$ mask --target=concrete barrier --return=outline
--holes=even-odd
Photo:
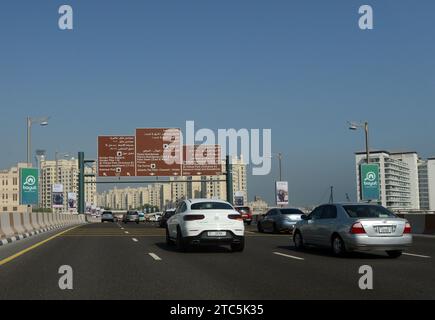
[[[23,226],[25,230],[26,233],[30,233],[33,229],[33,228],[31,224],[31,214],[26,212],[22,214],[23,218]]]
[[[412,232],[415,234],[435,234],[435,215],[433,214],[398,214],[398,216],[408,220],[410,223],[412,228]]]
[[[25,213],[17,212],[13,213],[3,212],[0,215],[0,245],[16,241],[37,234],[58,228],[81,224],[83,224],[87,222],[84,215],[70,214],[43,213]]]

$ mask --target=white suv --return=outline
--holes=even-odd
[[[184,251],[193,245],[230,245],[233,251],[243,251],[245,244],[244,232],[245,230],[242,216],[236,211],[232,205],[225,201],[205,199],[195,199],[182,201],[177,208],[176,213],[167,221],[166,236],[168,245],[176,244],[180,251]]]

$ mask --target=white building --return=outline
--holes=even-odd
[[[420,210],[419,175],[419,159],[416,152],[406,152],[394,153],[386,151],[374,151],[370,153],[370,163],[378,164],[380,169],[379,175],[380,179],[380,201],[383,206],[395,210]],[[366,154],[362,152],[355,153],[357,185],[357,199],[361,202],[360,165],[366,162]]]
[[[420,201],[420,208],[423,210],[435,211],[435,158],[431,158],[427,160],[419,160],[418,170],[419,174],[419,179]]]
[[[68,160],[64,159],[56,161],[54,160],[48,160],[42,159],[40,165],[40,178],[41,182],[40,197],[41,204],[43,208],[52,208],[52,195],[53,185],[60,184],[63,186],[64,200],[64,208],[60,209],[56,209],[56,211],[68,211],[68,193],[73,193],[78,194],[78,160],[74,159]],[[96,205],[97,200],[96,185],[95,183],[85,183],[85,202],[91,206]],[[86,167],[85,174],[95,174],[96,170],[95,164],[93,167]],[[95,178],[87,178],[86,182],[95,182]]]

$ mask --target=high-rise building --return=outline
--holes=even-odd
[[[3,212],[27,212],[27,206],[20,205],[20,168],[28,168],[28,165],[24,163],[20,163],[15,166],[9,169],[3,170],[0,171],[0,210]]]
[[[419,176],[418,163],[419,159],[416,152],[399,152],[377,151],[370,152],[370,163],[379,165],[380,189],[380,203],[386,207],[395,210],[420,210]],[[357,188],[357,195],[358,201],[361,201],[360,165],[366,162],[366,156],[364,152],[359,152],[355,154],[356,166]]]
[[[52,193],[54,184],[59,184],[63,186],[64,207],[60,209],[56,209],[57,212],[68,211],[68,193],[73,193],[78,194],[78,159],[72,159],[68,160],[64,159],[55,161],[56,160],[47,160],[43,159],[40,164],[41,194],[41,204],[43,208],[52,208]],[[85,185],[85,203],[91,206],[96,205],[97,200],[96,183],[91,183],[96,181],[96,177],[87,178],[87,182]],[[95,174],[96,170],[96,166],[94,165],[91,167],[85,167],[85,174]]]
[[[418,170],[419,176],[420,205],[420,209],[426,210],[435,211],[435,158],[431,158],[427,160],[419,160]]]

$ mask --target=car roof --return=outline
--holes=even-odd
[[[225,201],[216,199],[208,199],[202,198],[204,199],[191,199],[185,200],[189,203],[191,204],[202,203],[209,202],[226,203],[226,204],[229,202]]]
[[[336,203],[331,203],[333,204],[327,203],[321,205],[329,205],[342,206],[349,205],[356,206],[354,205],[363,206],[370,206],[377,205],[375,206],[381,205],[377,203],[373,203],[361,202],[362,203],[354,202],[340,202]]]

